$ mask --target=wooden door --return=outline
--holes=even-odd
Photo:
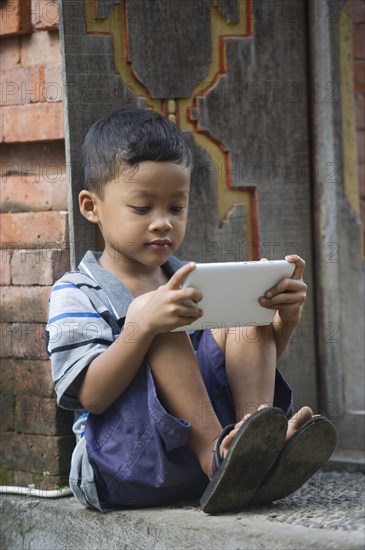
[[[199,261],[230,261],[261,258],[280,259],[289,253],[299,253],[306,261],[305,279],[310,288],[302,320],[279,366],[295,389],[297,407],[306,402],[316,408],[317,400],[314,304],[313,291],[312,216],[308,130],[307,57],[305,2],[298,0],[281,0],[278,4],[268,0],[157,0],[85,1],[63,0],[61,32],[63,52],[68,132],[66,138],[71,186],[70,205],[71,248],[75,264],[85,249],[96,246],[93,230],[78,213],[76,198],[82,181],[80,148],[86,129],[103,114],[121,106],[147,106],[168,116],[186,133],[194,155],[189,222],[186,238],[178,254],[181,258]]]

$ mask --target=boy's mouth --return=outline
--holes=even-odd
[[[170,246],[171,246],[171,241],[167,239],[157,239],[147,244],[150,246],[150,247],[156,250],[164,250]]]

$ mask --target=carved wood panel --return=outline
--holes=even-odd
[[[193,153],[194,163],[188,228],[185,241],[179,251],[180,257],[200,261],[231,261],[264,257],[277,259],[296,251],[307,259],[306,276],[310,283],[312,276],[311,216],[307,113],[305,1],[300,0],[282,0],[274,11],[271,0],[184,0],[122,0],[116,1],[62,0],[63,13],[61,29],[67,101],[69,175],[73,184],[70,199],[71,225],[74,237],[75,262],[95,238],[76,210],[77,185],[82,183],[80,152],[82,140],[88,126],[103,114],[121,106],[146,106],[168,116],[186,133]],[[302,323],[290,348],[290,354],[282,360],[282,368],[299,389],[298,405],[304,401],[316,406],[316,390],[313,297],[310,291]],[[298,365],[293,372],[292,362]]]

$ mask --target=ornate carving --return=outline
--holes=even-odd
[[[200,124],[200,105],[203,99],[208,97],[227,73],[226,43],[229,38],[242,39],[252,37],[252,0],[185,0],[183,13],[178,12],[179,3],[169,0],[125,0],[103,3],[84,0],[86,30],[88,34],[111,34],[113,38],[116,69],[124,82],[140,98],[145,99],[147,106],[169,117],[185,132],[191,132],[197,145],[205,149],[211,160],[209,169],[214,171],[217,184],[216,196],[220,226],[224,227],[229,220],[233,218],[235,209],[241,204],[238,219],[245,219],[247,227],[242,231],[251,245],[250,258],[256,259],[259,240],[257,194],[256,187],[251,185],[233,185],[231,159],[228,148]],[[156,35],[157,21],[169,22],[168,26],[160,25],[161,32]],[[154,29],[154,34],[148,32],[149,28]],[[245,216],[241,216],[243,205]],[[148,55],[149,63],[145,63]]]

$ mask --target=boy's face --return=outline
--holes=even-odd
[[[84,191],[80,194],[80,205],[82,213],[91,221],[99,224],[105,243],[105,254],[115,261],[136,264],[153,267],[160,266],[174,253],[183,241],[186,227],[190,184],[190,169],[171,162],[144,161],[140,163],[137,171],[125,170],[114,180],[106,184],[104,188],[103,198],[98,197],[95,193]],[[88,201],[92,200],[92,207]]]

